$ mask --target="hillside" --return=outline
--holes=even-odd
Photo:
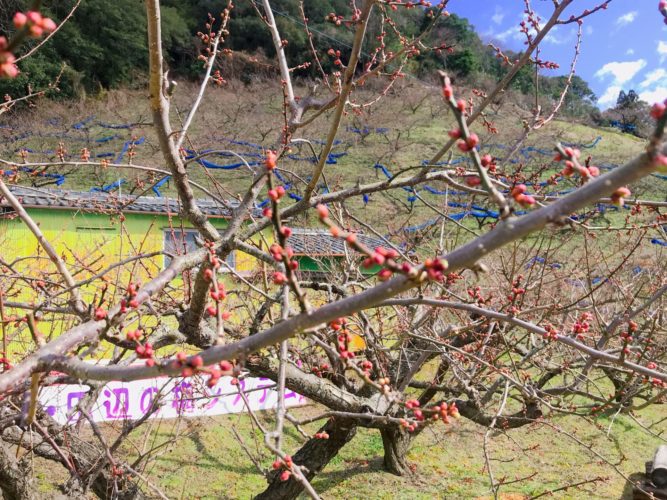
[[[173,195],[175,191],[163,175],[113,166],[130,161],[134,164],[160,169],[163,163],[150,123],[147,103],[141,91],[120,90],[107,92],[98,97],[63,103],[43,100],[35,111],[20,110],[10,116],[2,130],[2,155],[18,159],[21,148],[29,152],[27,159],[31,161],[55,160],[59,142],[64,144],[68,158],[77,159],[83,147],[91,151],[91,161],[109,160],[109,167],[93,166],[80,168],[52,167],[36,176],[22,174],[20,180],[38,185],[55,185],[71,190],[96,188],[111,192],[120,189],[123,193]],[[326,171],[326,185],[320,191],[367,182],[420,166],[438,150],[452,124],[451,114],[447,113],[436,88],[411,80],[400,84],[362,116],[348,115],[345,119]],[[277,91],[268,81],[248,87],[234,81],[225,87],[210,89],[189,135],[188,150],[199,153],[209,150],[228,150],[239,154],[252,165],[260,161],[264,150],[273,147],[278,139],[280,126],[274,119],[282,104]],[[520,165],[525,174],[538,173],[538,178],[545,181],[554,171],[550,153],[557,142],[580,144],[584,153],[592,155],[594,164],[611,168],[639,153],[645,144],[642,140],[616,130],[556,121],[529,136],[511,165]],[[402,227],[419,225],[433,217],[433,212],[414,196],[424,197],[422,201],[440,206],[446,195],[446,184],[437,181],[429,188],[414,193],[398,190],[388,194],[359,197],[350,201],[347,207],[384,231],[397,231]],[[235,197],[244,192],[250,180],[249,171],[238,158],[224,153],[206,158],[208,168],[201,164],[192,164],[190,174],[193,180],[206,186],[224,198]],[[530,118],[520,99],[510,95],[503,104],[503,109],[491,112],[488,117],[498,129],[497,135],[475,128],[482,140],[482,150],[502,160],[521,130],[522,120]],[[309,145],[301,143],[281,163],[283,182],[290,193],[298,197],[314,156]],[[327,131],[324,118],[311,124],[303,139],[309,139],[316,154]],[[183,81],[176,96],[177,109],[186,110],[195,92],[194,84]],[[648,181],[638,193],[654,197],[660,195],[661,186]],[[465,159],[456,149],[450,161],[454,165]],[[399,215],[389,223],[383,215],[388,209]],[[455,207],[444,207],[450,213],[460,213]],[[469,197],[461,202],[478,203],[477,199]],[[365,95],[362,91],[356,98],[362,103]],[[396,127],[396,116],[401,117],[401,127]]]
[[[48,91],[49,99],[79,97],[122,86],[135,87],[143,83],[147,69],[145,14],[141,5],[133,0],[104,1],[88,0],[79,6],[59,34],[21,65],[22,74],[16,79],[0,81],[0,95],[21,96],[30,88],[39,90],[48,88],[57,78],[59,91]],[[415,8],[390,11],[392,22],[408,38],[422,37],[424,49],[400,69],[406,74],[430,81],[436,69],[445,69],[462,81],[479,83],[496,81],[507,71],[493,49],[484,44],[469,21],[454,14],[431,21],[431,9]],[[321,76],[309,44],[304,19],[319,51],[318,56],[322,69],[328,73],[337,69],[334,58],[327,55],[328,49],[338,50],[345,61],[349,54],[353,34],[349,28],[331,23],[328,15],[347,11],[348,2],[341,0],[322,0],[304,3],[303,13],[298,0],[275,0],[272,5],[280,32],[287,42],[286,53],[293,66],[295,78],[317,78]],[[228,34],[222,48],[228,51],[219,63],[223,78],[250,82],[258,78],[277,75],[278,69],[273,58],[275,54],[269,33],[249,2],[239,2],[231,11]],[[177,1],[165,0],[163,4],[162,26],[164,42],[171,73],[181,78],[196,79],[200,76],[202,64],[196,59],[203,47],[200,36],[211,18],[219,22],[221,4],[197,0]],[[592,113],[595,96],[585,81],[575,75],[563,108],[568,115],[584,117]],[[545,104],[557,99],[566,83],[563,70],[541,72],[538,91]],[[400,44],[395,32],[382,23],[382,16],[376,12],[369,23],[370,35],[375,38],[384,30],[383,41],[388,50],[398,50]],[[534,70],[529,66],[519,71],[510,88],[527,95],[534,94]],[[10,12],[27,8],[28,0],[11,0],[9,8],[0,11],[0,32],[11,32]],[[75,0],[66,0],[47,6],[46,12],[57,21],[66,17],[75,4]],[[519,53],[505,50],[505,55],[511,60],[520,57]],[[360,55],[363,64],[373,56],[365,52]],[[22,49],[25,53],[35,45],[29,43]]]

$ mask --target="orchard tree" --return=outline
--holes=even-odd
[[[439,71],[429,92],[441,102],[443,142],[424,165],[396,165],[400,173],[375,182],[348,178],[330,186],[328,161],[347,114],[363,115],[397,91],[403,67],[424,52],[457,46],[446,39],[427,45],[426,34],[448,16],[445,1],[434,7],[425,1],[369,0],[330,3],[341,10],[325,14],[329,24],[353,41],[347,53],[314,43],[305,13],[299,34],[313,42],[308,60],[293,60],[269,0],[252,2],[260,25],[273,45],[283,107],[274,116],[276,134],[258,166],[234,151],[247,166],[247,189],[240,190],[228,225],[220,232],[198,205],[196,189],[215,194],[219,179],[204,186],[192,179],[195,162],[217,152],[204,150],[191,157],[184,152],[209,87],[225,80],[217,65],[234,28],[231,1],[206,20],[199,37],[203,80],[188,112],[177,118],[172,104],[180,89],[169,77],[164,54],[160,1],[146,0],[148,88],[153,125],[164,166],[141,165],[138,158],[112,166],[154,179],[155,173],[170,176],[179,199],[182,217],[199,230],[201,249],[173,259],[141,285],[132,280],[111,293],[104,273],[72,272],[73,264],[62,259],[4,180],[0,180],[0,195],[35,236],[52,265],[46,294],[0,303],[4,352],[0,381],[0,490],[7,499],[37,496],[28,474],[31,453],[58,463],[70,473],[67,493],[84,497],[89,490],[102,498],[142,498],[140,466],[150,455],[130,461],[119,452],[121,444],[161,404],[158,398],[146,418],[129,422],[115,440],[108,443],[90,417],[89,408],[106,381],[128,381],[164,376],[196,376],[212,386],[223,376],[263,376],[274,380],[280,396],[289,388],[318,404],[322,412],[301,421],[279,402],[271,428],[250,414],[264,434],[272,465],[254,457],[269,483],[259,498],[295,498],[302,492],[319,499],[311,481],[363,427],[378,430],[383,440],[385,469],[396,474],[411,474],[406,455],[415,437],[425,430],[457,425],[460,416],[493,431],[549,422],[551,415],[566,414],[587,418],[607,411],[626,412],[663,401],[667,387],[667,347],[664,311],[667,273],[660,247],[644,244],[665,222],[665,202],[634,197],[628,186],[667,168],[665,102],[652,106],[653,131],[642,154],[605,173],[574,146],[555,144],[553,162],[532,171],[513,161],[530,135],[554,120],[573,81],[579,42],[561,92],[547,110],[538,105],[502,159],[479,151],[498,131],[485,112],[527,67],[535,74],[557,68],[537,50],[553,27],[572,24],[580,29],[590,15],[601,15],[611,0],[579,13],[573,0],[554,0],[549,18],[541,21],[528,2],[520,28],[527,47],[516,59],[494,47],[505,72],[490,92],[455,87],[447,73]],[[349,207],[359,197],[392,195],[406,190],[436,218],[435,232],[426,230],[417,245],[391,240],[370,249],[358,235],[364,230],[380,237],[386,230],[367,223]],[[293,224],[304,219],[318,225],[345,244],[346,258],[322,283],[301,272],[292,248]],[[18,78],[23,41],[56,32],[59,26],[39,12],[39,1],[28,11],[13,14],[14,32],[0,39],[0,76]],[[78,404],[82,424],[64,427],[55,423],[37,403],[38,388],[65,382],[85,383],[94,390]],[[445,204],[433,204],[420,189],[434,186],[466,192],[498,218],[474,231],[448,215]],[[235,294],[241,297],[235,319],[226,314],[229,300],[220,280],[223,264],[232,251],[250,255],[263,265],[251,278],[234,275]],[[57,161],[0,160],[16,182],[22,169],[82,170],[111,167],[84,154],[78,159],[61,154]],[[419,9],[425,18],[412,36],[403,36],[391,17],[398,9]],[[20,359],[9,359],[6,340],[28,327],[35,343]],[[632,207],[624,220],[600,227],[596,220],[596,204]],[[3,261],[2,292],[24,287],[39,276],[12,272],[12,263]],[[286,167],[290,151],[299,146],[310,148],[315,159],[301,175]],[[68,318],[61,334],[47,341],[38,335],[35,317],[43,325],[56,315]],[[299,95],[294,69],[317,67],[318,85]],[[282,436],[289,425],[307,438],[298,450],[287,449]],[[98,344],[117,348],[113,360],[84,361]],[[309,128],[322,122],[327,132],[322,145],[306,139]],[[487,452],[487,471],[494,496],[503,486]],[[173,287],[183,273],[192,277],[187,293],[175,294]],[[114,264],[131,272],[135,261],[150,258],[138,252],[133,258]],[[263,198],[270,200],[258,218],[254,207]],[[25,96],[15,96],[0,106],[5,111]],[[448,161],[456,150],[466,162],[455,165]],[[94,430],[92,438],[81,430],[86,419]],[[97,286],[94,302],[82,290]],[[637,279],[632,271],[639,263],[646,271]],[[314,433],[304,430],[315,421],[321,426]],[[660,14],[667,18],[667,1],[661,1]],[[290,178],[292,199],[281,179]],[[363,339],[363,348],[352,348],[356,337]],[[378,269],[371,280],[362,270]],[[6,307],[21,314],[6,316]],[[234,122],[215,125],[234,129]],[[256,243],[270,232],[270,241]]]

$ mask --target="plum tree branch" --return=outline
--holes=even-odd
[[[498,249],[541,229],[550,223],[559,223],[571,213],[592,203],[620,187],[642,178],[653,172],[656,166],[654,158],[647,154],[642,154],[624,165],[588,183],[550,205],[543,207],[521,217],[510,217],[501,222],[491,231],[444,256],[449,265],[448,272],[455,272],[474,265],[477,261]],[[201,353],[204,363],[208,365],[227,359],[233,359],[254,352],[331,321],[377,305],[381,302],[417,286],[418,282],[404,275],[400,275],[363,292],[325,305],[316,310],[289,318],[264,331],[231,344],[209,348]],[[12,384],[37,370],[57,369],[82,379],[105,380],[132,380],[163,375],[177,375],[181,370],[168,361],[159,363],[152,367],[140,366],[95,366],[77,359],[64,357],[63,346],[59,348],[38,351],[16,367],[0,376],[0,393],[7,391]],[[93,322],[81,325],[56,341],[74,336],[79,339],[95,337],[101,325]],[[165,270],[159,277],[148,285],[153,290],[161,289],[166,283]],[[76,341],[68,340],[67,346],[76,345]],[[667,153],[667,147],[663,147],[663,153]]]

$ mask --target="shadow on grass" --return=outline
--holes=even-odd
[[[258,477],[262,477],[254,466],[241,466],[222,462],[216,459],[206,458],[202,457],[201,460],[197,460],[196,465],[197,469],[204,469],[216,471],[223,469],[227,472],[232,472],[241,475],[257,475]],[[185,467],[194,465],[190,457],[184,458],[183,459],[166,456],[158,457],[159,461],[164,464],[170,464],[182,467]]]
[[[326,470],[315,477],[312,483],[315,489],[320,493],[324,493],[333,487],[356,476],[370,473],[379,472],[395,478],[383,469],[383,459],[379,457],[369,460],[362,460],[346,461],[348,467],[343,470],[326,472]]]
[[[640,484],[647,477],[639,471],[629,475],[630,481],[625,481],[625,486],[623,489],[623,493],[620,498],[620,500],[631,500],[634,498],[632,490],[635,484]],[[637,497],[640,498],[651,498],[648,496],[643,497]]]

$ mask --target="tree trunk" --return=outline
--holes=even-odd
[[[34,498],[34,492],[30,483],[30,476],[18,463],[14,458],[10,450],[0,442],[0,498],[7,500],[22,500]]]
[[[330,419],[318,432],[326,432],[330,435],[328,439],[320,439],[312,438],[306,442],[292,458],[295,464],[307,467],[308,471],[304,471],[305,475],[309,481],[327,465],[338,453],[356,434],[356,427],[352,422],[339,419]],[[269,485],[265,491],[256,496],[254,500],[283,500],[296,499],[303,490],[303,485],[292,477],[286,481],[280,481],[279,472],[270,474]]]
[[[386,471],[401,476],[411,474],[411,470],[407,461],[406,456],[412,441],[413,435],[405,431],[400,427],[388,427],[390,428],[380,429],[384,448],[384,467]]]

